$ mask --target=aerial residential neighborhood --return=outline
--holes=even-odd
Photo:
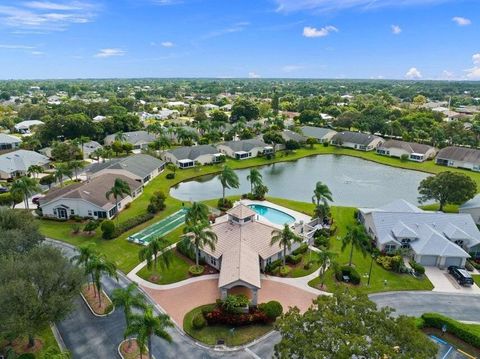
[[[480,81],[480,50],[478,46],[480,3],[474,1],[252,0],[210,1],[200,0],[90,1],[51,0],[25,1],[4,0],[0,5],[0,217],[0,359],[222,358],[233,359],[455,359],[480,358]]]

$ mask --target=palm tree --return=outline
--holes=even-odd
[[[285,224],[283,230],[276,230],[278,229],[272,231],[272,236],[270,245],[272,246],[277,243],[278,243],[280,247],[283,247],[283,266],[287,265],[286,264],[287,249],[291,249],[292,244],[295,242],[299,242],[300,238],[289,228],[288,224]]]
[[[105,150],[102,148],[97,148],[92,152],[90,156],[94,159],[98,160],[96,161],[99,162],[100,162],[100,157],[106,157],[104,156]]]
[[[161,259],[160,264],[162,269],[169,267],[171,262],[171,251],[164,251],[163,253],[159,253],[168,246],[168,242],[162,237],[157,237],[150,241],[147,246],[143,247],[139,252],[139,260],[142,262],[146,260],[148,269],[151,269],[152,265],[152,257],[153,259],[153,265],[155,272],[157,269],[157,265],[158,259]]]
[[[114,305],[118,307],[122,307],[124,312],[126,323],[126,327],[128,328],[130,324],[130,320],[132,313],[132,308],[139,309],[145,309],[146,305],[145,299],[143,295],[137,291],[137,283],[131,283],[125,288],[117,288],[113,290],[111,298]]]
[[[320,288],[323,288],[325,276],[328,266],[334,257],[335,257],[336,253],[331,252],[324,250],[322,251],[317,253],[318,262],[320,263],[320,273],[319,275],[321,279]]]
[[[71,169],[67,167],[67,166],[63,164],[58,164],[55,170],[54,177],[57,182],[60,182],[60,186],[63,187],[63,180],[65,176],[71,178],[73,174],[72,173]]]
[[[84,158],[84,144],[90,141],[90,138],[86,136],[81,136],[75,140],[78,145],[80,145],[82,154],[82,158]]]
[[[115,141],[124,142],[126,141],[126,135],[121,131],[117,131],[119,132],[115,133],[114,138]]]
[[[197,223],[186,223],[184,230],[185,237],[192,238],[195,246],[196,258],[196,266],[199,266],[199,249],[204,247],[204,246],[208,245],[211,250],[215,250],[215,245],[218,239],[216,233],[211,230],[209,222],[201,222]]]
[[[223,192],[222,197],[222,201],[224,205],[225,203],[225,192],[226,188],[230,189],[231,188],[239,188],[240,182],[239,184],[239,179],[237,175],[231,168],[226,165],[225,164],[222,171],[219,176],[219,179],[221,183]]]
[[[86,276],[91,275],[92,284],[94,283],[94,279],[93,274],[89,265],[92,258],[99,255],[93,243],[87,245],[83,245],[78,247],[78,254],[71,258],[71,262],[75,262],[79,265],[84,267],[85,273]],[[88,285],[90,288],[90,281]]]
[[[146,307],[143,315],[135,314],[131,315],[130,324],[126,329],[125,336],[136,334],[138,342],[140,348],[143,344],[143,339],[147,339],[149,354],[149,358],[152,359],[152,339],[153,335],[165,340],[171,344],[172,340],[171,335],[167,332],[167,328],[174,326],[167,314],[161,314],[155,315],[153,307],[150,305]]]
[[[191,225],[196,224],[200,222],[208,222],[208,220],[209,210],[207,205],[203,203],[199,202],[193,202],[192,206],[189,208],[185,218],[185,222],[191,224]]]
[[[108,261],[104,255],[92,255],[89,260],[88,265],[87,272],[92,273],[93,278],[95,287],[97,291],[100,306],[102,305],[101,298],[101,294],[102,284],[101,279],[102,275],[115,278],[118,282],[118,277],[115,264],[112,262]]]
[[[68,163],[68,167],[69,169],[74,171],[75,177],[77,181],[78,179],[78,170],[79,170],[85,167],[84,162],[79,160],[75,160]]]
[[[153,149],[162,151],[166,149],[171,147],[171,142],[166,136],[162,136],[158,138],[154,141],[154,142],[150,144]]]
[[[248,177],[247,175],[247,180],[249,180],[251,185],[251,193],[253,193],[255,187],[256,187],[263,184],[262,179],[262,174],[257,169],[253,168],[250,171]]]
[[[116,219],[118,225],[118,204],[119,198],[123,197],[125,195],[129,195],[131,194],[131,190],[128,184],[128,183],[121,179],[117,178],[116,178],[113,186],[110,190],[106,192],[106,198],[109,199],[113,194],[115,201],[115,206],[117,214],[117,218]]]
[[[17,195],[23,199],[25,207],[28,211],[29,208],[28,198],[41,190],[36,180],[32,178],[24,176],[18,179],[12,184],[11,188],[11,192],[13,195]]]
[[[319,180],[316,184],[314,191],[314,194],[312,198],[312,203],[317,204],[315,205],[319,206],[321,202],[326,203],[327,200],[332,201],[333,201],[332,196],[332,194],[327,185],[323,183]]]
[[[349,260],[349,266],[352,266],[353,250],[355,246],[365,257],[369,244],[369,239],[362,226],[357,225],[355,226],[347,226],[347,231],[346,235],[342,239],[342,251],[349,245],[351,245]]]
[[[30,175],[34,177],[35,179],[37,176],[37,175],[43,172],[43,167],[38,165],[32,165],[28,168],[27,172],[29,176]]]

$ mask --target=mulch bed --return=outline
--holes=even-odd
[[[101,304],[100,306],[98,295],[95,288],[93,284],[85,284],[82,288],[82,293],[85,298],[92,309],[96,314],[101,315],[109,314],[111,311],[111,301],[109,297],[105,295],[105,294],[102,290],[100,294],[101,296]]]
[[[440,329],[434,328],[423,328],[422,330],[425,334],[430,335],[432,334],[439,338],[444,340],[455,347],[475,357],[480,358],[480,348],[477,348],[465,342],[452,334],[448,333],[449,332],[443,333]]]
[[[32,347],[28,347],[28,338],[23,338],[16,339],[11,343],[7,343],[6,341],[0,342],[0,352],[8,346],[10,345],[17,354],[26,353],[35,353],[40,352],[43,348],[44,344],[42,340],[35,338],[34,341],[34,346]]]
[[[211,274],[215,274],[219,271],[207,264],[204,264],[203,266],[204,268],[204,273],[203,271],[202,275]],[[185,256],[176,249],[175,248],[175,252],[177,256],[178,256],[188,263],[190,267],[191,266],[196,265],[195,261],[193,261],[189,258]],[[191,274],[190,277],[193,277]]]
[[[125,359],[139,359],[148,358],[148,350],[146,349],[144,354],[141,356],[139,351],[139,347],[137,342],[136,339],[129,339],[129,340],[122,342],[122,343],[120,347],[120,351],[122,355]]]

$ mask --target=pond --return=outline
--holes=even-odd
[[[257,168],[263,174],[263,181],[269,188],[268,196],[279,197],[298,201],[311,202],[312,194],[316,182],[321,181],[327,184],[333,194],[334,204],[339,206],[372,207],[380,206],[396,199],[404,199],[414,204],[418,204],[418,184],[429,175],[425,173],[392,167],[353,157],[337,155],[321,155],[299,159],[295,161],[278,163]],[[172,196],[183,201],[195,201],[218,198],[222,195],[221,185],[216,175],[207,175],[182,183],[171,189]],[[227,195],[236,195],[250,192],[250,185],[247,179],[250,169],[236,170],[241,184],[239,189],[231,189],[226,191]]]

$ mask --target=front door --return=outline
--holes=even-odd
[[[67,210],[64,208],[58,208],[57,211],[58,214],[58,218],[63,219],[68,219]]]

